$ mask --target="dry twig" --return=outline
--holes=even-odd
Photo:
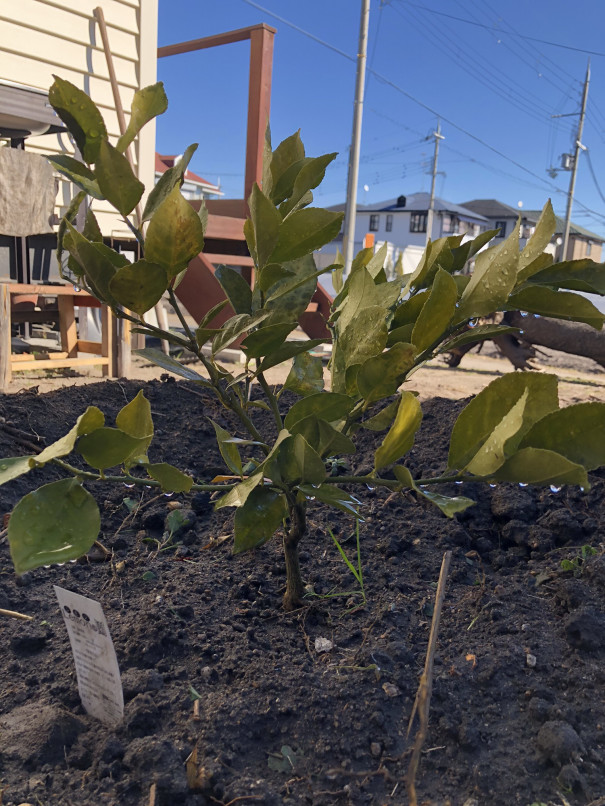
[[[4,616],[24,620],[29,621],[33,620],[33,617],[25,614],[20,613],[15,611],[3,609],[0,608],[0,616]]]
[[[445,592],[445,585],[451,560],[452,552],[448,550],[444,555],[441,566],[429,639],[424,669],[421,677],[409,722],[407,734],[409,736],[417,710],[419,717],[420,725],[417,732],[406,778],[406,787],[410,806],[417,806],[415,780],[421,753],[428,731],[428,722],[433,676],[433,665],[441,613]]]

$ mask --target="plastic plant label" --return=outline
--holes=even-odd
[[[116,654],[103,611],[100,603],[54,585],[55,591],[67,629],[74,657],[80,697],[84,708],[91,715],[108,725],[116,725],[123,719],[124,705],[122,685]]]

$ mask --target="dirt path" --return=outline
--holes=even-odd
[[[493,355],[468,354],[464,359],[462,366],[455,369],[449,368],[440,357],[421,369],[410,379],[409,388],[417,390],[423,400],[438,397],[453,399],[463,399],[477,393],[496,377],[511,371],[511,363]],[[558,374],[559,380],[559,394],[562,406],[575,402],[605,400],[605,372],[590,371],[592,363],[577,359],[577,368],[573,357],[554,354],[549,360],[536,363],[536,370]],[[98,382],[101,378],[100,367],[87,372],[69,375],[45,372],[16,374],[7,391],[12,394],[37,386],[40,393],[68,387]],[[131,380],[149,381],[160,377],[166,371],[152,365],[138,357],[133,357]],[[265,374],[271,384],[282,384],[287,376],[288,365],[272,369]],[[204,370],[198,362],[190,365],[204,375]],[[325,375],[326,385],[330,384],[327,369]],[[563,360],[572,366],[560,366]],[[225,365],[233,368],[233,363]]]

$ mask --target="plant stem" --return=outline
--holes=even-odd
[[[290,525],[284,537],[284,554],[286,570],[286,589],[283,600],[284,610],[291,611],[302,606],[302,597],[304,589],[299,560],[298,546],[306,530],[306,503],[289,497]]]
[[[136,477],[126,474],[119,476],[103,476],[100,474],[82,470],[66,462],[59,459],[53,459],[52,463],[67,472],[79,478],[97,481],[101,481],[115,483],[126,483],[155,488],[161,488],[160,482],[150,478],[144,478]],[[196,484],[194,483],[190,489],[191,491],[226,492],[233,488],[237,484]]]
[[[283,422],[279,410],[276,397],[272,392],[263,374],[264,373],[259,373],[257,377],[260,384],[268,400],[272,410],[277,428],[279,433],[283,428]]]
[[[195,337],[188,324],[181,309],[173,289],[169,287],[168,291],[170,302],[174,309],[192,346],[188,348],[197,353],[197,343]]]

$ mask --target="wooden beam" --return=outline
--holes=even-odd
[[[55,296],[68,295],[76,298],[80,297],[84,298],[95,299],[85,290],[75,291],[72,285],[38,285],[18,283],[7,283],[6,285],[11,295],[18,294],[22,294],[46,296]]]
[[[113,330],[114,326],[113,322],[114,318],[111,310],[107,305],[103,305],[101,313],[102,349],[102,355],[109,359],[108,364],[103,366],[103,377],[116,377],[117,373],[117,365],[116,356],[114,351]]]
[[[255,182],[262,185],[263,155],[266,131],[270,116],[270,107],[273,47],[275,30],[267,26],[259,26],[251,31],[249,90],[244,198],[247,202]]]
[[[248,256],[243,256],[230,254],[204,253],[204,257],[214,265],[225,264],[223,265],[233,266],[250,267],[254,266],[254,262],[252,258]]]
[[[81,366],[106,365],[109,363],[109,359],[104,357],[94,357],[92,358],[77,358],[38,360],[22,361],[17,362],[12,366],[13,371],[41,370],[61,368],[76,368]]]
[[[246,40],[251,38],[252,32],[261,29],[266,29],[274,34],[277,30],[263,23],[254,26],[238,29],[231,31],[161,47],[157,49],[157,57],[162,58],[170,56],[214,47]]]
[[[77,351],[80,352],[98,355],[103,355],[103,346],[102,342],[96,342],[85,340],[77,339]]]

